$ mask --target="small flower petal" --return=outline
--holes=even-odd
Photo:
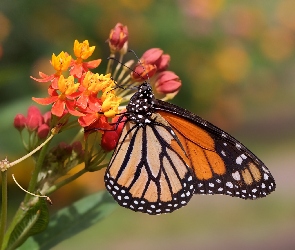
[[[51,113],[56,116],[59,117],[61,117],[62,116],[65,109],[65,102],[59,99],[52,105]]]
[[[71,115],[78,116],[84,116],[84,114],[75,109],[76,107],[75,101],[66,100],[65,103],[65,104],[67,108],[67,109]]]
[[[39,104],[43,105],[47,105],[55,102],[56,100],[57,102],[58,96],[51,96],[53,97],[42,98],[38,98],[32,97],[32,100]]]
[[[83,127],[87,127],[94,123],[98,119],[100,115],[97,113],[90,113],[92,114],[87,114],[84,116],[79,117],[78,121],[81,126]]]

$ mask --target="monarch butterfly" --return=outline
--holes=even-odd
[[[139,86],[137,91],[131,98],[126,108],[126,112],[121,115],[117,122],[126,119],[121,135],[106,171],[104,179],[107,189],[117,202],[123,207],[153,215],[172,212],[188,203],[193,194],[220,194],[247,199],[253,199],[264,197],[275,190],[276,184],[269,170],[255,155],[236,139],[212,124],[187,110],[155,98],[149,83],[145,81]]]

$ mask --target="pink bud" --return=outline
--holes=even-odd
[[[30,106],[28,109],[27,113],[27,117],[31,116],[32,115],[37,115],[42,116],[41,111],[35,106]]]
[[[14,127],[20,131],[22,131],[26,124],[26,120],[25,116],[21,114],[17,114],[14,119]]]
[[[143,64],[147,64],[158,65],[160,61],[160,59],[164,51],[158,48],[152,48],[148,50],[142,55],[141,59],[140,59]]]
[[[159,71],[163,71],[167,69],[169,65],[170,59],[170,55],[166,54],[163,54],[161,57],[159,62],[157,66],[156,64],[157,68],[158,73]]]
[[[123,26],[121,23],[117,23],[115,27],[111,30],[108,41],[109,42],[109,46],[112,52],[119,52],[123,47],[126,42],[127,42],[128,38],[128,30],[127,26]]]
[[[39,127],[40,123],[40,116],[36,115],[31,115],[27,120],[26,125],[29,131],[33,131],[35,130]]]
[[[40,139],[45,139],[47,137],[50,130],[50,127],[46,124],[45,123],[43,124],[38,127],[37,134]]]
[[[157,91],[157,92],[165,94],[173,93],[178,92],[181,86],[181,81],[177,75],[174,72],[170,71],[164,71],[160,73],[159,73],[156,80],[155,87]]]
[[[46,112],[44,115],[43,113],[43,117],[44,123],[46,123],[48,125],[50,125],[51,117],[51,111]]]
[[[28,109],[27,115],[27,119],[26,123],[27,127],[30,131],[33,131],[37,129],[43,122],[43,118],[41,113],[39,109],[35,106],[30,106]]]

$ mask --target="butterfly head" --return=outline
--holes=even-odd
[[[143,125],[147,123],[150,123],[151,119],[150,118],[154,111],[153,107],[156,99],[155,98],[150,85],[148,82],[144,82],[138,87],[138,91],[132,96],[129,103],[126,108],[129,115],[129,119],[139,124],[139,125]]]

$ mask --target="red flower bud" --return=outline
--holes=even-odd
[[[143,64],[147,64],[158,65],[160,61],[160,59],[164,51],[158,48],[152,48],[148,50],[142,55],[141,59],[140,59]]]
[[[165,94],[173,93],[178,92],[181,86],[181,81],[177,75],[173,72],[169,71],[164,71],[160,73],[159,73],[157,77],[157,79],[155,85],[157,92]]]
[[[29,131],[33,131],[37,129],[39,127],[40,123],[40,116],[38,115],[31,115],[31,116],[27,118],[27,120],[26,125]]]
[[[38,137],[41,139],[45,139],[47,137],[50,130],[50,128],[47,124],[43,124],[39,126],[37,132]]]
[[[44,114],[43,115],[44,123],[47,123],[45,124],[50,125],[51,117],[51,111],[49,111]]]
[[[117,116],[112,119],[113,129],[117,129],[113,131],[105,131],[103,135],[102,134],[101,144],[102,148],[107,151],[111,151],[114,150],[117,144],[122,132],[126,119],[126,117],[122,117],[124,118],[120,120],[120,123],[118,123],[120,116]],[[124,110],[120,112],[123,113],[126,111]]]
[[[154,65],[149,64],[145,64],[143,65],[139,64],[135,66],[134,72],[131,73],[131,76],[133,80],[141,82],[141,81],[146,80],[150,78],[156,73],[157,69],[158,68]]]
[[[43,118],[41,113],[39,109],[35,106],[30,106],[28,109],[27,115],[27,119],[26,123],[27,127],[30,131],[33,131],[37,129],[43,122]]]
[[[21,114],[17,114],[14,119],[14,127],[20,131],[22,131],[26,124],[26,120],[25,116]]]
[[[28,108],[27,115],[28,119],[31,115],[37,115],[42,116],[41,111],[35,106],[31,106]]]
[[[163,54],[160,59],[159,63],[155,66],[157,66],[157,71],[163,71],[167,69],[169,65],[170,59],[170,55],[167,54]]]
[[[119,136],[117,132],[115,131],[106,131],[102,136],[101,143],[101,147],[106,151],[110,151],[114,150],[118,142],[119,138]]]
[[[123,47],[126,42],[127,42],[128,38],[128,30],[127,26],[123,26],[121,23],[117,23],[115,27],[111,30],[108,41],[109,42],[109,46],[111,50],[112,53],[119,52]]]

